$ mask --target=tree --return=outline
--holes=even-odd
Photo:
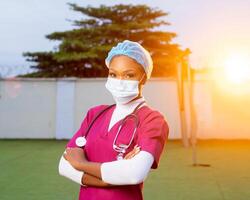
[[[176,33],[153,30],[155,28],[164,25],[170,25],[169,22],[158,19],[169,14],[155,8],[151,8],[146,5],[126,5],[120,4],[112,6],[101,5],[98,7],[86,6],[88,7],[81,7],[75,4],[68,3],[71,8],[75,11],[82,13],[86,18],[73,21],[73,25],[77,27],[77,29],[61,32],[55,32],[45,36],[50,40],[57,40],[61,41],[56,50],[47,52],[27,52],[23,53],[27,61],[31,61],[37,64],[30,67],[39,71],[28,74],[18,76],[27,77],[67,77],[71,76],[78,77],[103,77],[107,76],[108,70],[105,64],[105,59],[110,49],[118,43],[126,39],[139,42],[143,46],[149,51],[153,59],[154,65],[152,76],[157,77],[165,77],[175,75],[176,64],[181,61],[183,57],[188,56],[189,52],[186,50],[181,50],[178,44],[172,43],[172,39],[177,36]]]

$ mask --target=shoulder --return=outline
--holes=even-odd
[[[88,112],[98,112],[98,111],[103,109],[108,106],[110,105],[107,104],[98,104],[100,105],[96,105],[89,107]]]
[[[100,105],[95,105],[90,107],[87,112],[87,115],[91,118],[95,115],[100,112],[106,108],[107,108],[112,105],[106,104],[98,104]]]
[[[158,134],[166,134],[166,137],[169,133],[169,125],[167,121],[166,116],[161,112],[147,105],[145,107],[140,114],[139,120],[140,120],[139,126],[140,126],[142,130],[150,130],[150,132],[158,132]]]
[[[148,121],[146,122],[154,120],[161,121],[162,123],[166,123],[167,125],[167,120],[165,115],[160,111],[148,105],[146,105],[144,109],[141,113],[141,118],[143,122]]]

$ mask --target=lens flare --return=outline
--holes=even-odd
[[[216,83],[216,87],[222,92],[223,90],[223,94],[229,94],[246,95],[250,95],[250,54],[245,53],[241,51],[237,51],[239,53],[229,54],[223,58],[219,64],[212,72],[214,83]]]
[[[238,54],[239,55],[235,54],[226,59],[224,65],[224,70],[225,78],[229,81],[236,84],[240,84],[250,80],[250,57],[246,56],[248,55]]]

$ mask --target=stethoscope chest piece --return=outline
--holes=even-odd
[[[123,153],[119,153],[116,158],[118,159],[116,160],[123,160]]]
[[[84,136],[81,136],[77,138],[75,142],[78,147],[82,147],[85,146],[86,142],[86,140]]]

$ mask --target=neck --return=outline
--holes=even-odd
[[[143,97],[140,95],[139,95],[124,105],[129,104],[134,101]]]
[[[138,96],[129,102],[125,104],[116,104],[117,109],[118,108],[122,108],[121,109],[123,108],[126,109],[130,107],[133,107],[137,105],[141,102],[145,100],[146,99],[142,96]]]

